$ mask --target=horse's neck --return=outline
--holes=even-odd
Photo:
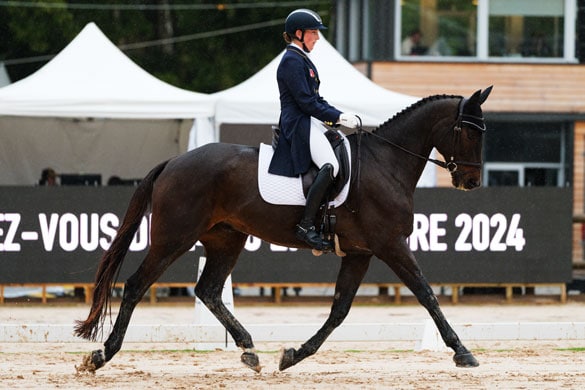
[[[433,124],[426,119],[424,114],[415,115],[411,114],[386,123],[376,130],[377,137],[373,137],[372,141],[373,153],[376,153],[376,160],[385,160],[383,164],[388,169],[393,170],[393,176],[397,177],[405,185],[414,189],[421,175],[426,163],[426,158],[428,158],[432,150],[432,130]]]
[[[391,142],[401,146],[408,150],[423,156],[427,157],[432,149],[431,134],[433,124],[426,120],[423,114],[418,116],[412,116],[411,121],[406,118],[402,118],[395,122],[391,121],[379,128],[376,132],[377,135]]]

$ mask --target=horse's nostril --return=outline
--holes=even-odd
[[[476,179],[469,179],[468,182],[468,188],[476,188],[480,186],[481,184],[480,180]]]

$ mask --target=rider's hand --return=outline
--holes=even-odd
[[[359,119],[356,115],[348,113],[341,113],[339,117],[338,123],[345,127],[350,128],[352,129],[357,127],[360,123]]]

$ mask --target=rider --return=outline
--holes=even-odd
[[[339,165],[329,142],[323,133],[327,130],[320,121],[329,125],[340,124],[349,128],[356,128],[359,120],[354,114],[343,113],[326,102],[319,94],[319,76],[316,68],[308,56],[319,37],[319,30],[326,29],[317,13],[307,9],[299,9],[290,13],[286,19],[283,36],[288,45],[277,70],[277,79],[280,95],[281,112],[279,122],[281,134],[269,168],[270,173],[292,177],[296,177],[308,171],[312,162],[320,169],[314,182],[310,187],[303,216],[296,228],[296,237],[318,250],[332,250],[332,243],[322,238],[315,230],[315,219],[321,203],[339,171]]]

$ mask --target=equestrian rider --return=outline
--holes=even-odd
[[[332,243],[322,238],[315,228],[315,218],[322,202],[339,171],[339,165],[329,142],[323,133],[327,130],[322,122],[332,125],[340,124],[349,128],[356,128],[359,120],[355,115],[343,113],[325,101],[319,94],[319,76],[316,68],[308,56],[319,37],[319,30],[326,29],[317,13],[307,9],[298,9],[289,14],[285,22],[284,39],[288,44],[277,71],[277,79],[280,95],[281,112],[279,122],[281,135],[269,167],[269,173],[286,176],[295,177],[307,172],[313,162],[319,169],[317,176],[309,190],[303,216],[296,228],[296,236],[314,249],[327,251],[332,249]]]

